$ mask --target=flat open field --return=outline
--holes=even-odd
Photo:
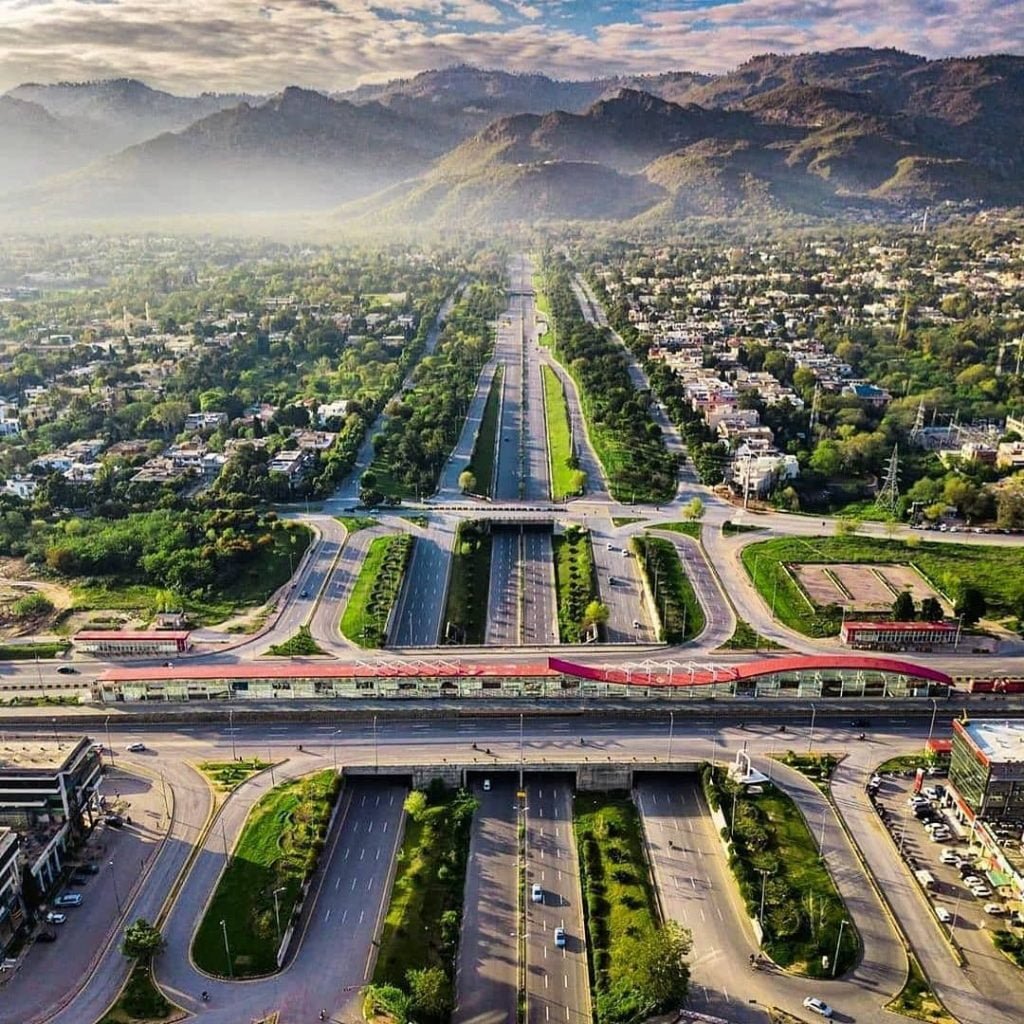
[[[799,563],[788,566],[810,600],[818,607],[834,604],[846,608],[848,612],[884,612],[890,609],[895,598],[902,591],[908,591],[918,606],[925,597],[937,597],[943,605],[947,604],[936,591],[913,566],[899,564],[843,563],[827,565],[810,563]]]

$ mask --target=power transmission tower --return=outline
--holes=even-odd
[[[887,511],[891,514],[895,514],[898,508],[899,498],[899,468],[898,445],[895,445],[892,453],[888,461],[883,482],[876,499],[876,507]]]
[[[819,421],[820,401],[820,387],[818,382],[816,381],[813,394],[811,410],[809,422],[809,429],[813,432]]]
[[[924,427],[925,415],[924,399],[921,399],[910,434],[912,440],[917,438]]]

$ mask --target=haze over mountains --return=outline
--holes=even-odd
[[[130,80],[45,86],[23,85],[0,97],[0,134],[9,141],[0,154],[0,211],[6,219],[88,219],[146,215],[328,211],[337,222],[369,220],[376,224],[583,219],[668,221],[687,216],[780,213],[874,215],[942,201],[1015,205],[1024,199],[1024,57],[994,56],[933,61],[894,50],[852,49],[794,56],[760,55],[721,77],[680,73],[574,82],[458,67],[330,96],[294,87],[270,98],[212,95],[179,98]]]

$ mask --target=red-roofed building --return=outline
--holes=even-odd
[[[929,649],[933,647],[955,647],[959,641],[959,625],[940,622],[893,621],[845,621],[842,627],[841,640],[846,645],[862,649],[877,649],[894,651],[908,649]]]
[[[84,653],[112,656],[147,656],[174,655],[190,650],[190,632],[186,630],[144,630],[138,631],[94,630],[80,632],[73,637],[76,648]]]

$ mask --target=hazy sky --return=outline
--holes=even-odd
[[[273,91],[291,83],[328,91],[458,63],[579,78],[611,73],[678,69],[724,71],[756,53],[802,51],[859,45],[892,46],[930,56],[1024,51],[1024,0],[596,0],[405,0],[396,4],[372,0],[0,0],[0,90],[25,81],[83,80],[128,75],[174,91]]]

